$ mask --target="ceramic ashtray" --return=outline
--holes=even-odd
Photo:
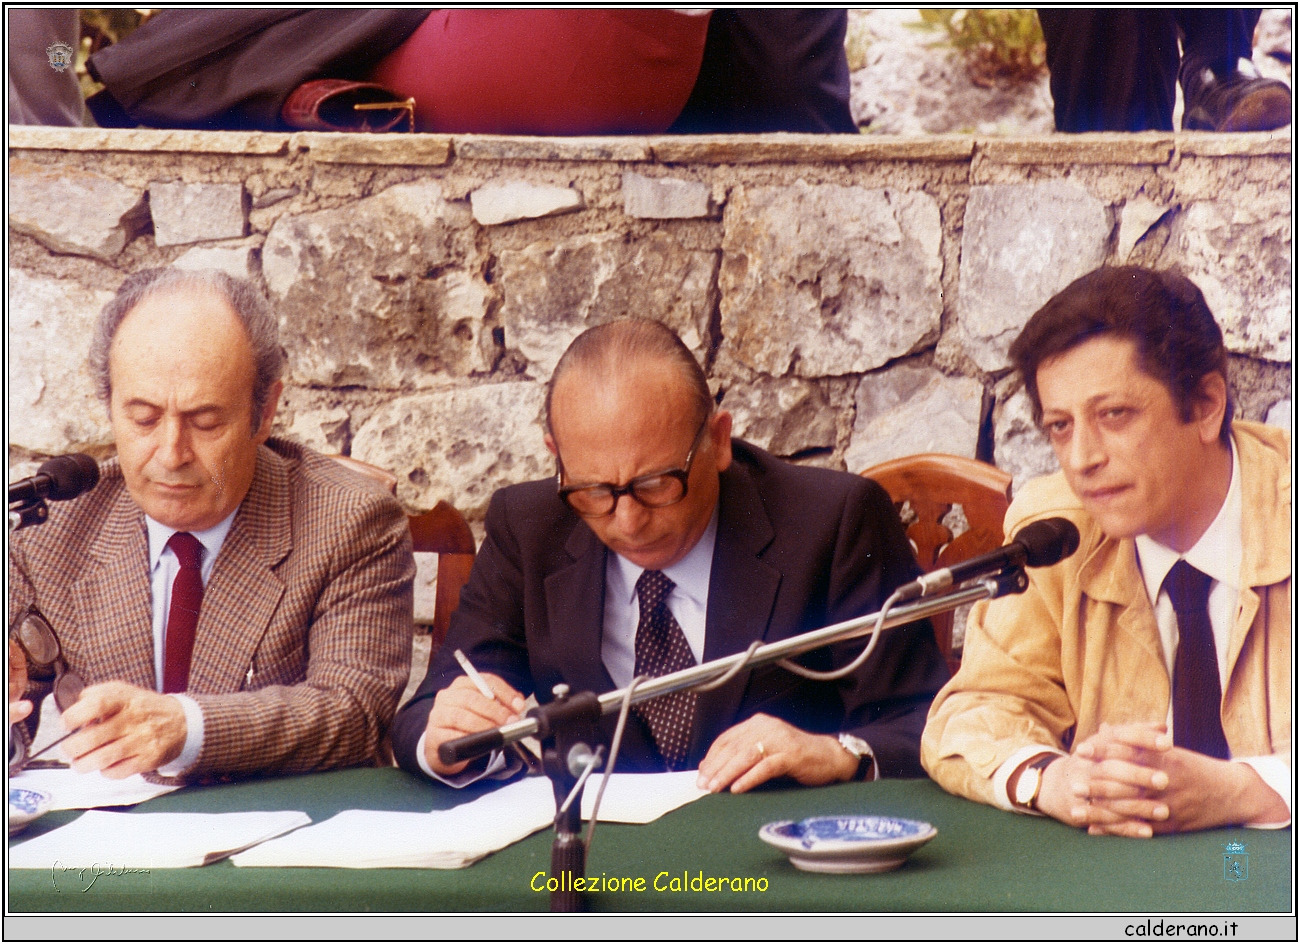
[[[888,871],[901,865],[912,852],[936,836],[938,830],[929,823],[890,816],[858,815],[812,817],[801,821],[780,821],[767,824],[760,829],[759,838],[786,853],[796,867],[806,871],[839,873],[871,873]]]
[[[46,812],[52,801],[52,796],[42,791],[11,786],[8,792],[8,835],[14,835]]]

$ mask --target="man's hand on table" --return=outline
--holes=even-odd
[[[1222,826],[1283,821],[1289,817],[1285,804],[1249,765],[1224,761],[1175,746],[1162,724],[1136,723],[1125,725],[1103,725],[1095,735],[1078,745],[1071,756],[1050,765],[1045,771],[1038,806],[1041,811],[1073,826],[1086,827],[1091,835],[1117,835],[1144,838],[1157,834],[1199,830]]]
[[[187,732],[184,710],[180,703],[174,698],[122,682],[105,682],[85,688],[76,703],[64,712],[61,719],[66,731],[86,726],[66,739],[60,747],[72,761],[72,767],[79,772],[100,771],[106,777],[117,779],[155,770],[178,757],[184,748]]]
[[[489,673],[483,673],[482,677],[501,701],[484,697],[467,676],[459,676],[446,688],[438,692],[429,715],[424,742],[426,759],[430,769],[441,776],[451,776],[463,770],[469,762],[465,761],[449,766],[442,763],[438,756],[438,748],[444,742],[510,723],[522,717],[526,707],[525,698],[499,677]]]
[[[850,780],[857,772],[859,761],[845,749],[834,736],[811,734],[770,715],[758,714],[725,731],[715,740],[699,768],[699,786],[716,793],[729,786],[732,793],[745,792],[775,777],[788,776],[805,785],[821,785]]]
[[[15,640],[9,639],[8,704],[8,724],[13,725],[25,720],[31,713],[34,707],[32,702],[24,698],[28,683],[25,653]]]

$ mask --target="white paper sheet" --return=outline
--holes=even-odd
[[[532,776],[448,810],[420,813],[351,810],[231,857],[235,865],[248,867],[461,868],[551,825],[556,809],[549,779]],[[665,774],[614,774],[601,802],[600,821],[645,824],[708,793],[695,787],[697,770]],[[585,789],[583,800],[584,816],[589,815],[600,782],[594,774]]]
[[[81,774],[69,768],[52,769],[28,769],[9,779],[10,786],[43,791],[54,798],[49,810],[90,809],[101,807],[134,805],[179,789],[179,785],[160,785],[149,783],[139,774],[119,780],[110,779],[97,772]]]
[[[307,814],[295,811],[203,814],[189,813],[149,813],[133,814],[91,810],[69,824],[9,848],[9,867],[55,870],[103,868],[140,869],[182,868],[207,864],[255,844],[311,823]]]

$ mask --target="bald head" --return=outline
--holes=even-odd
[[[555,392],[561,384],[594,393],[637,370],[648,369],[660,375],[670,387],[680,390],[691,413],[691,424],[698,425],[713,411],[714,403],[702,370],[690,351],[673,331],[661,323],[650,319],[627,319],[605,323],[586,330],[573,341],[556,366],[547,390],[546,419],[548,432],[554,433]]]

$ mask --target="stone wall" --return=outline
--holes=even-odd
[[[10,129],[9,407],[11,472],[68,449],[111,453],[110,427],[83,365],[93,316],[126,274],[153,265],[220,268],[259,281],[279,311],[289,367],[279,430],[320,450],[347,453],[398,473],[400,499],[414,511],[446,498],[478,522],[495,488],[553,472],[541,438],[544,383],[568,342],[588,325],[625,315],[658,317],[677,329],[700,360],[741,435],[781,455],[856,472],[888,458],[926,450],[980,456],[1024,478],[1055,466],[1004,363],[1007,347],[1030,313],[1066,283],[1104,262],[1180,267],[1202,287],[1228,338],[1239,415],[1290,424],[1292,274],[1291,135],[1086,135],[1022,139],[837,137],[532,139],[473,137]]]

